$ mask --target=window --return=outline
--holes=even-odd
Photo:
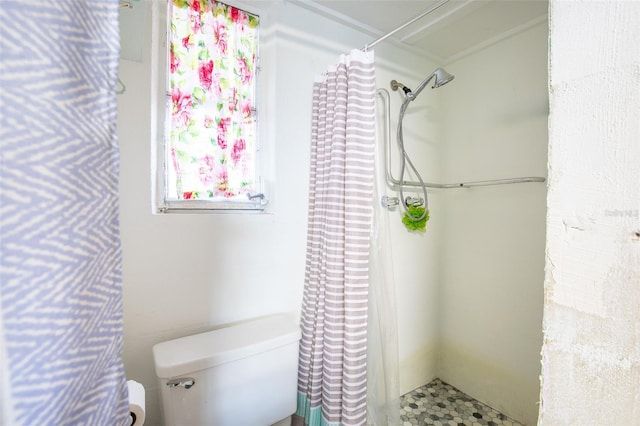
[[[167,97],[162,148],[159,152],[162,165],[157,168],[162,171],[158,211],[185,210],[263,210],[267,203],[261,191],[257,160],[258,156],[255,95],[258,66],[258,16],[227,4],[210,0],[169,0],[166,52],[166,83]]]

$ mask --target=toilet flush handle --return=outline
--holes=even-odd
[[[178,386],[183,387],[186,389],[188,389],[195,385],[195,380],[192,378],[179,378],[175,379],[172,379],[165,384],[171,388],[178,387]]]

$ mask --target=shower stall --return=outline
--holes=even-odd
[[[547,20],[541,20],[518,32],[444,64],[421,57],[414,68],[378,67],[377,115],[378,139],[377,180],[379,193],[378,236],[386,244],[378,244],[390,272],[374,270],[381,260],[376,257],[373,276],[392,276],[396,308],[392,323],[397,325],[399,394],[405,394],[438,378],[524,424],[536,424],[538,412],[543,296],[546,196],[547,123],[548,109],[547,84]],[[429,218],[424,234],[409,230],[401,223],[409,205],[423,205]],[[378,59],[388,51],[382,46],[377,47]],[[430,84],[435,90],[423,91]]]

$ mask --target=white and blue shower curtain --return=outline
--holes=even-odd
[[[116,85],[119,49],[118,0],[1,0],[0,5],[0,324],[1,367],[0,423],[10,425],[126,425],[129,421],[127,390],[122,361],[122,327],[121,253],[118,219],[118,152],[116,136]]]

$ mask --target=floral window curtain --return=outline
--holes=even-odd
[[[257,65],[258,17],[231,6],[211,0],[173,0],[170,23],[170,81],[171,101],[169,149],[167,163],[167,197],[171,200],[203,199],[208,200],[238,198],[254,191],[255,167],[255,128],[254,89]]]

